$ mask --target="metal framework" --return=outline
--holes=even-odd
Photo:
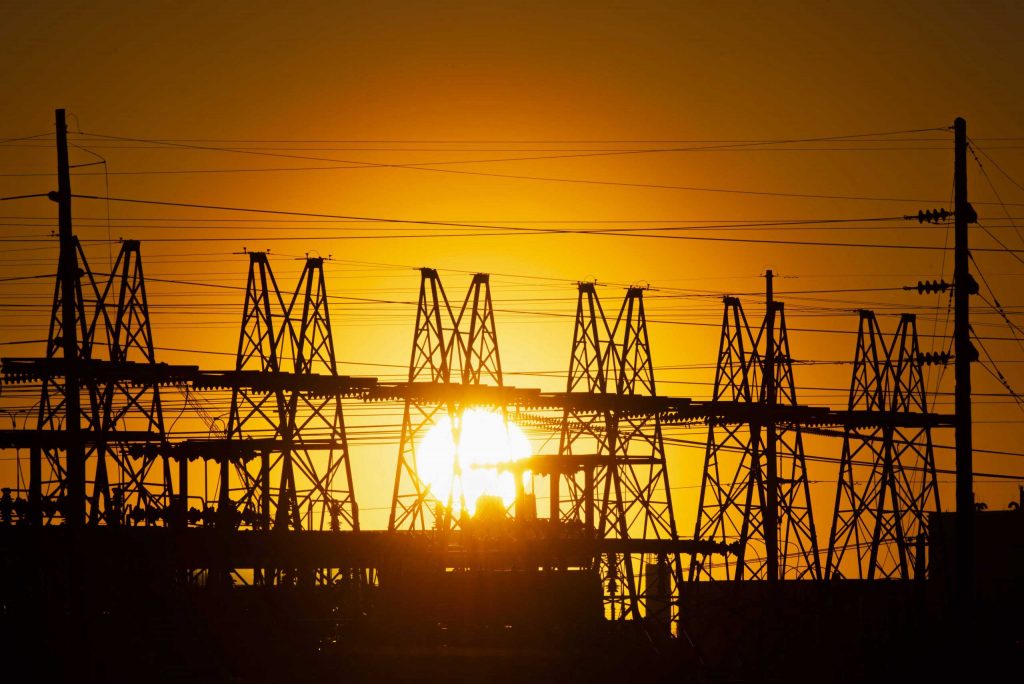
[[[115,378],[95,386],[99,401],[100,427],[104,438],[94,449],[95,473],[88,506],[88,521],[92,523],[152,525],[168,523],[175,491],[170,460],[167,456],[146,455],[133,459],[128,451],[129,443],[118,440],[118,431],[145,432],[152,433],[156,442],[164,442],[166,438],[160,388],[154,381]],[[103,332],[110,361],[115,364],[128,363],[156,364],[140,247],[138,240],[125,240],[122,245],[94,316],[90,335],[94,352],[99,344],[98,335]],[[184,466],[179,473],[179,483],[187,483],[187,473]]]
[[[305,512],[305,529],[359,530],[358,508],[355,497],[341,395],[294,390],[288,396],[287,418],[289,425],[286,433],[295,439],[285,464],[292,469],[291,478],[299,477],[295,502],[297,512]],[[336,359],[322,257],[306,258],[306,262],[285,318],[295,334],[293,360],[295,374],[308,376],[317,373],[337,377]],[[316,440],[316,445],[306,444],[309,438]]]
[[[739,540],[747,524],[748,492],[763,490],[760,460],[755,453],[759,445],[748,423],[713,418],[708,420],[708,435],[694,539],[726,542]],[[736,403],[750,405],[753,401],[750,351],[754,343],[740,300],[734,297],[725,297],[720,340],[711,405]],[[689,580],[741,578],[743,570],[735,559],[726,556],[719,563],[717,557],[693,555],[690,561]],[[729,464],[734,462],[735,468],[730,477]]]
[[[741,424],[733,419],[710,422],[695,538],[740,544],[736,559],[721,569],[696,556],[691,560],[690,579],[819,579],[821,575],[801,425],[780,420],[773,414],[783,407],[798,407],[783,303],[769,300],[766,315],[756,338],[752,337],[738,299],[726,297],[713,402],[753,403],[756,396],[759,410],[748,414]],[[740,454],[731,481],[722,477],[724,455],[731,452]]]
[[[276,454],[270,447],[264,448],[255,459],[232,457],[230,450],[217,458],[220,472],[217,524],[228,529],[244,526],[256,529],[284,528],[301,529],[300,517],[291,449],[292,438],[286,393],[280,385],[267,392],[248,387],[233,387],[226,436],[228,442],[269,437],[280,439],[284,447]],[[282,298],[265,252],[249,252],[249,268],[235,364],[235,372],[249,371],[272,375],[280,373],[282,355],[291,332]]]
[[[632,539],[678,539],[672,501],[660,413],[617,410],[614,414],[612,465],[615,474],[606,479],[604,507],[601,524],[606,535]],[[627,291],[612,333],[617,362],[616,393],[617,397],[657,396],[643,296],[644,288],[631,287]],[[676,614],[671,597],[677,596],[682,574],[679,554],[669,554],[612,556],[612,561],[623,566],[635,587],[634,617],[644,616],[649,623],[668,631]]]
[[[584,530],[588,537],[596,532],[596,507],[602,500],[604,476],[611,471],[608,467],[612,448],[608,435],[608,426],[613,424],[611,412],[567,404],[562,414],[558,455],[567,467],[551,469],[550,481],[549,518],[558,524]],[[611,352],[611,334],[594,283],[580,282],[578,286],[576,314],[566,387],[567,393],[581,392],[606,396],[610,376],[614,380],[615,357]],[[577,468],[576,461],[584,461]]]
[[[629,539],[628,520],[623,510],[619,468],[612,458],[618,442],[616,417],[608,404],[600,407],[584,406],[566,402],[561,418],[558,462],[550,469],[550,519],[570,534],[582,534],[584,538]],[[609,327],[594,284],[581,282],[577,288],[577,307],[567,381],[567,393],[582,392],[608,397],[608,383],[616,384],[619,359],[616,353],[613,333]],[[634,565],[627,554],[603,553],[594,560],[601,576],[605,616],[614,621],[639,616],[640,606]]]
[[[395,479],[388,526],[389,530],[424,530],[434,528],[447,529],[450,524],[450,507],[433,505],[429,488],[421,479],[417,468],[416,451],[419,441],[432,424],[446,412],[450,420],[454,415],[454,404],[425,401],[416,397],[405,397]],[[456,323],[436,269],[422,268],[416,318],[408,376],[408,383],[432,383],[446,385],[450,382],[453,356],[460,348]]]
[[[923,577],[927,571],[925,535],[928,512],[940,510],[940,505],[930,427],[892,421],[877,425],[845,428],[835,507],[826,564],[826,577],[833,579],[852,577],[862,579]],[[915,316],[903,314],[892,341],[887,346],[873,312],[861,310],[856,352],[849,396],[849,409],[891,413],[895,416],[927,413]]]
[[[71,258],[74,262],[71,269],[59,268],[57,272],[46,347],[46,359],[63,359],[67,364],[65,344],[69,338],[64,328],[68,299],[71,304],[71,317],[76,333],[74,337],[78,359],[87,360],[91,358],[93,321],[89,314],[90,309],[97,314],[104,309],[98,305],[102,299],[79,241],[73,237],[71,249],[62,249],[61,259]],[[69,483],[66,450],[43,445],[34,445],[30,448],[29,467],[28,517],[33,524],[53,524],[65,519]],[[83,426],[90,431],[100,431],[99,400],[95,385],[80,386],[73,397],[67,394],[66,376],[46,375],[42,379],[35,427],[41,432],[64,430],[70,414],[77,411]],[[86,291],[92,299],[85,299]],[[70,269],[72,278],[66,275]]]
[[[955,425],[969,433],[969,391],[958,378],[958,416],[941,416],[928,411],[915,317],[906,313],[888,344],[872,312],[862,311],[847,409],[802,406],[798,401],[784,305],[772,299],[770,271],[764,320],[754,334],[737,298],[725,297],[713,395],[708,402],[657,395],[642,287],[628,288],[614,325],[609,326],[593,283],[579,283],[566,392],[550,393],[504,386],[489,275],[476,273],[456,317],[435,270],[423,267],[407,383],[338,376],[323,258],[308,258],[287,307],[264,252],[251,252],[234,369],[220,372],[156,363],[139,241],[125,241],[102,292],[71,229],[66,129],[61,111],[58,121],[60,253],[45,358],[3,360],[4,383],[39,383],[34,430],[0,430],[0,448],[30,448],[28,500],[0,495],[0,519],[6,538],[29,550],[44,536],[33,527],[68,527],[46,539],[95,539],[124,554],[126,539],[174,560],[173,582],[226,582],[250,569],[252,581],[266,585],[330,584],[362,589],[404,544],[437,570],[575,572],[600,585],[605,619],[638,625],[653,637],[677,630],[683,575],[680,553],[690,554],[689,580],[913,579],[927,576],[926,516],[940,509],[931,429]],[[553,411],[534,423],[559,432],[559,453],[498,466],[516,473],[515,520],[506,514],[492,527],[470,523],[458,449],[467,409],[492,406],[508,421],[510,407]],[[388,531],[436,531],[442,534],[361,533],[342,401],[348,398],[404,403]],[[669,482],[664,425],[706,421],[708,432],[694,539],[679,538]],[[824,573],[820,565],[803,438],[804,432],[837,435],[844,438]],[[231,403],[222,438],[171,441],[164,423],[162,393],[169,387],[185,388],[186,407],[211,426],[216,421],[189,390],[231,392]],[[426,430],[444,420],[449,422],[455,447],[449,494],[441,501],[420,476],[417,448]],[[216,508],[188,509],[190,459],[213,461],[219,472]],[[550,521],[537,521],[523,489],[527,469],[550,476]],[[970,483],[969,436],[958,445],[961,485]],[[970,219],[964,186],[955,218],[965,226]],[[82,567],[83,547],[68,553],[70,573]],[[958,341],[957,361],[970,363],[969,340]],[[958,297],[966,298],[972,281],[963,266]],[[188,547],[179,557],[168,539]]]
[[[446,530],[464,524],[469,510],[465,496],[460,458],[460,438],[464,414],[472,403],[450,395],[441,401],[417,398],[410,395],[406,397],[389,529],[427,529],[427,514],[433,514],[432,528]],[[424,268],[421,272],[421,282],[413,347],[408,376],[410,385],[429,379],[430,383],[451,384],[456,377],[460,386],[466,388],[489,386],[502,389],[503,381],[489,274],[475,273],[457,317],[453,313],[436,270]],[[432,495],[416,469],[416,448],[425,431],[446,417],[451,430],[454,453],[451,483],[446,501],[441,501]],[[521,510],[524,503],[524,489],[521,472],[516,472],[516,509]],[[498,403],[497,408],[501,411],[507,431],[508,419],[506,405]]]

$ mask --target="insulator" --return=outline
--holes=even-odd
[[[918,211],[917,218],[920,223],[937,223],[945,221],[952,214],[942,207],[941,209]]]
[[[953,356],[947,352],[925,352],[918,354],[917,361],[919,365],[948,365],[948,363]]]
[[[917,290],[919,294],[942,292],[947,291],[951,285],[942,279],[938,281],[919,281],[917,285]]]

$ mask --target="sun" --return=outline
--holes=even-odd
[[[529,457],[532,450],[529,442],[521,429],[511,421],[506,422],[500,412],[476,408],[464,410],[458,452],[462,473],[462,485],[467,513],[474,514],[478,499],[483,495],[499,496],[507,507],[514,503],[516,494],[515,476],[512,471],[496,467]],[[451,420],[446,414],[431,426],[418,445],[417,454],[417,469],[419,477],[428,486],[431,498],[446,504],[452,496],[453,513],[458,517],[460,504],[458,490],[452,495],[453,477],[456,451]]]

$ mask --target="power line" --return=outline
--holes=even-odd
[[[73,194],[75,198],[92,200],[225,211],[340,219],[355,219],[393,223],[447,227],[474,228],[488,230],[512,231],[521,234],[607,235],[630,237],[758,244],[770,244],[798,246],[906,250],[945,251],[945,247],[918,245],[784,240],[678,235],[655,235],[627,232],[613,232],[606,230],[572,230],[532,228],[449,222],[342,215],[223,206],[78,194]],[[409,235],[365,235],[361,236],[314,236],[314,239],[387,239],[413,237]],[[199,238],[157,238],[152,241],[173,242],[206,241],[232,241],[236,238],[203,237]],[[452,234],[442,234],[427,237],[489,237],[509,234],[505,232],[493,232],[466,235]],[[290,240],[295,238],[270,236],[260,240]]]
[[[481,160],[452,162],[448,161],[413,164],[390,164],[358,161],[316,156],[283,154],[233,148],[219,148],[185,143],[163,142],[157,140],[89,133],[82,134],[107,139],[163,144],[174,147],[254,155],[347,164],[351,166],[341,168],[389,168],[510,179],[630,187],[662,189],[775,197],[868,201],[935,203],[935,200],[903,198],[858,196],[747,190],[742,189],[668,185],[624,182],[497,173],[435,168],[441,164],[466,163],[481,163],[530,160],[635,153],[624,151],[566,155],[551,155],[544,157]],[[837,140],[854,136],[834,136],[823,140]],[[918,129],[924,131],[943,129]],[[824,139],[805,139],[809,141]],[[775,144],[768,142],[759,144]]]

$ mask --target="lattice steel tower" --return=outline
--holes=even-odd
[[[293,438],[290,467],[297,471],[299,480],[296,492],[296,506],[299,512],[305,512],[307,529],[359,530],[359,518],[352,477],[341,395],[337,393],[323,395],[308,391],[295,390],[288,397],[288,432]],[[295,334],[293,352],[294,372],[298,375],[317,373],[337,376],[336,360],[324,271],[323,258],[307,258],[286,316]]]
[[[118,430],[152,433],[154,442],[163,443],[166,439],[160,389],[157,383],[138,378],[130,380],[114,378],[98,386],[100,422],[103,438],[95,450],[95,474],[89,502],[89,521],[93,523],[103,520],[108,524],[130,523],[149,525],[167,523],[174,491],[170,459],[165,455],[157,458],[148,451],[134,458],[129,455],[128,444],[118,442]],[[125,240],[122,245],[97,309],[90,332],[94,353],[100,343],[98,336],[102,332],[110,362],[156,364],[140,247],[138,240]]]
[[[766,315],[756,338],[752,338],[738,300],[726,298],[713,401],[732,407],[731,416],[710,425],[695,535],[697,539],[739,544],[735,561],[716,568],[705,558],[692,558],[689,579],[820,579],[820,569],[801,428],[778,420],[777,407],[798,405],[783,304],[772,299],[770,271]],[[729,482],[722,477],[724,454],[738,452],[737,464]]]
[[[887,346],[873,312],[861,311],[848,410],[877,412],[881,419],[867,426],[850,426],[845,429],[835,508],[826,565],[826,576],[834,579],[852,577],[862,579],[923,577],[927,568],[925,553],[926,515],[940,508],[930,428],[925,425],[914,426],[911,414],[928,412],[914,315],[903,314],[892,342]]]
[[[238,386],[233,388],[226,436],[229,442],[244,439],[280,440],[282,447],[279,452],[269,445],[261,449],[255,465],[248,463],[245,456],[236,457],[231,449],[219,457],[220,473],[218,525],[230,528],[243,524],[258,529],[270,529],[272,522],[275,527],[301,528],[290,447],[292,437],[284,389],[278,386],[270,390],[257,391],[248,387]],[[283,301],[265,252],[249,252],[249,265],[245,298],[234,370],[278,375],[281,369],[281,359],[291,335]],[[232,479],[232,465],[237,482]]]
[[[624,409],[616,411],[614,416],[612,461],[615,474],[606,480],[602,529],[607,536],[623,535],[631,539],[658,539],[673,540],[678,538],[672,504],[661,419],[659,412],[634,412]],[[617,362],[616,393],[618,397],[657,396],[643,296],[644,288],[630,287],[627,292],[612,332]],[[642,555],[622,555],[618,563],[625,567],[627,579],[631,573],[636,595],[634,613],[639,612],[650,624],[670,630],[674,614],[672,597],[678,596],[682,573],[678,554]]]
[[[449,419],[454,418],[454,407],[451,403],[423,401],[410,393],[405,399],[398,457],[388,530],[403,529],[422,530],[438,527],[445,529],[451,524],[450,515],[438,510],[438,506],[431,507],[431,496],[428,485],[421,480],[417,467],[417,444],[428,429],[447,412]],[[460,345],[454,317],[436,269],[422,268],[416,320],[407,383],[450,383],[452,357]]]

